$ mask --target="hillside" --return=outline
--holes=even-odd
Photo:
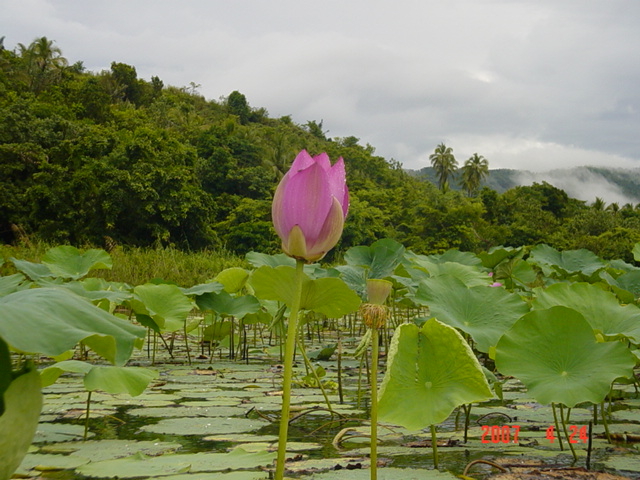
[[[161,78],[139,79],[134,66],[114,61],[108,71],[87,72],[80,61],[70,65],[58,47],[44,37],[17,51],[0,50],[0,243],[27,243],[33,240],[110,248],[173,246],[187,251],[224,249],[240,255],[253,250],[271,253],[280,252],[280,243],[271,223],[271,203],[276,186],[299,151],[305,149],[314,155],[326,151],[333,161],[344,158],[350,195],[349,213],[340,242],[325,260],[332,261],[351,246],[369,244],[381,238],[393,238],[419,254],[440,253],[452,248],[477,252],[501,245],[515,247],[545,243],[560,249],[589,248],[601,257],[633,260],[631,249],[640,239],[640,211],[627,204],[587,206],[581,194],[597,194],[596,186],[604,185],[627,196],[637,191],[637,175],[600,169],[555,174],[555,178],[578,179],[577,187],[523,177],[523,172],[493,171],[489,177],[490,187],[473,198],[453,189],[444,193],[426,179],[430,170],[408,173],[400,163],[376,155],[373,145],[361,145],[357,137],[328,138],[322,123],[309,119],[299,124],[290,117],[271,118],[265,108],[251,106],[244,94],[235,90],[219,100],[208,100],[191,89],[165,85]]]
[[[539,183],[546,182],[564,191],[571,197],[591,203],[598,197],[602,199],[607,203],[616,203],[623,205],[628,203],[635,204],[640,203],[640,169],[627,169],[583,166],[565,169],[560,169],[544,172],[534,172],[522,170],[506,169],[491,169],[488,177],[481,184],[501,193],[518,186],[531,185],[535,182]],[[437,180],[432,167],[427,167],[417,171],[412,171],[409,173],[437,185]],[[456,183],[451,187],[459,190],[460,188]]]

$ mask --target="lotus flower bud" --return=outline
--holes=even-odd
[[[366,284],[369,303],[361,303],[360,312],[365,323],[370,328],[381,328],[385,325],[386,321],[389,316],[389,310],[385,303],[392,289],[393,284],[387,280],[377,279],[368,279]]]
[[[343,159],[341,158],[332,166],[326,152],[312,158],[305,149],[299,153],[288,172],[284,175],[275,192],[272,207],[272,216],[275,230],[282,241],[282,250],[291,257],[309,262],[317,261],[324,257],[328,251],[336,245],[341,235],[348,210],[349,198]]]
[[[367,292],[368,298],[369,303],[374,304],[380,305],[384,305],[388,297],[391,292],[393,285],[390,281],[381,279],[368,279],[366,283]]]

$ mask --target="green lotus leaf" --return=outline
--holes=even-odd
[[[90,458],[82,458],[78,456],[71,456],[55,454],[28,453],[23,460],[18,470],[17,475],[22,473],[24,477],[37,476],[38,471],[72,470],[79,466],[90,462]],[[32,471],[36,468],[37,471]]]
[[[609,275],[604,278],[611,286],[613,290],[618,296],[620,298],[627,303],[631,303],[640,297],[640,270],[636,270],[624,273],[616,278],[615,279]],[[629,293],[626,295],[623,293]]]
[[[268,266],[273,268],[284,265],[287,266],[295,267],[296,263],[295,259],[292,258],[283,253],[272,255],[253,251],[247,253],[245,257],[250,264],[256,268],[263,266]]]
[[[0,298],[0,336],[12,347],[25,352],[36,352],[51,356],[55,356],[73,348],[81,340],[90,348],[111,362],[120,365],[125,363],[130,357],[134,347],[140,338],[144,338],[146,333],[145,329],[118,318],[104,311],[82,298],[64,289],[54,288],[36,288],[13,293]]]
[[[16,274],[0,277],[0,297],[13,293],[24,288],[23,286],[26,279],[26,277],[20,273],[16,273]]]
[[[344,256],[347,265],[365,267],[369,270],[367,278],[383,278],[392,274],[395,269],[402,259],[405,252],[405,247],[394,240],[390,239],[381,239],[368,246],[358,246],[349,248]]]
[[[460,334],[454,329],[432,318],[420,328],[413,324],[404,324],[397,328],[392,340],[389,352],[387,369],[380,389],[379,402],[379,417],[381,421],[399,425],[411,430],[417,430],[443,422],[455,408],[463,404],[483,401],[492,398],[492,394],[484,374],[475,356]]]
[[[242,324],[248,325],[251,324],[256,324],[260,323],[261,324],[268,325],[272,322],[273,318],[272,314],[265,310],[259,310],[259,311],[245,315],[242,319]]]
[[[199,417],[181,417],[164,419],[155,424],[149,424],[145,425],[140,429],[143,431],[161,434],[190,435],[208,435],[222,433],[234,433],[253,432],[258,430],[269,423],[260,419],[255,419],[231,417],[212,417],[203,419]]]
[[[131,291],[123,288],[124,284],[111,284],[100,278],[88,278],[81,281],[74,281],[63,284],[64,287],[72,291],[76,294],[84,297],[95,303],[102,300],[106,300],[116,305],[121,304],[133,297]]]
[[[50,279],[55,276],[49,268],[48,266],[40,263],[28,262],[30,261],[16,259],[12,257],[10,259],[14,265],[16,269],[24,274],[29,278],[34,281],[38,282],[45,279]]]
[[[47,445],[41,448],[40,451],[61,454],[71,457],[89,458],[93,462],[118,458],[127,457],[139,452],[149,455],[160,455],[165,453],[174,452],[181,449],[182,445],[178,443],[156,441],[138,441],[119,439],[103,439],[98,441],[94,440],[90,440],[82,442],[65,442]]]
[[[147,284],[134,287],[134,297],[130,302],[132,308],[136,314],[148,315],[158,326],[161,330],[169,332],[177,331],[183,328],[187,317],[194,306],[190,299],[175,285],[167,284]]]
[[[8,480],[19,466],[31,445],[38,423],[42,406],[42,399],[40,377],[36,369],[32,370],[15,378],[4,393],[5,411],[0,417],[0,462],[0,480]]]
[[[457,249],[450,249],[439,255],[430,255],[426,257],[438,263],[444,263],[448,262],[457,263],[464,265],[477,267],[482,265],[482,260],[478,256],[471,252],[463,252]]]
[[[211,342],[215,341],[219,341],[230,335],[232,325],[230,321],[226,321],[222,322],[216,322],[212,325],[208,325],[203,332],[203,340]]]
[[[535,310],[523,316],[500,340],[496,348],[496,366],[502,374],[516,377],[527,387],[529,394],[542,404],[559,403],[572,407],[581,402],[601,403],[610,390],[612,381],[619,377],[626,377],[632,375],[632,369],[635,364],[634,358],[627,348],[619,342],[598,343],[592,328],[582,314],[575,310],[562,306],[557,306],[544,310]]]
[[[341,279],[348,285],[350,289],[357,293],[361,299],[366,299],[366,284],[367,272],[365,268],[360,266],[342,265],[333,268],[332,270],[338,272]]]
[[[234,297],[225,291],[218,293],[206,293],[196,298],[196,303],[201,310],[210,310],[222,314],[242,318],[248,314],[258,312],[261,307],[259,302],[256,297],[249,295]]]
[[[608,264],[588,249],[570,250],[561,252],[547,245],[543,244],[537,246],[531,250],[529,260],[543,267],[551,268],[562,275],[569,275],[579,273],[589,277],[597,271],[605,268]]]
[[[42,387],[52,385],[60,375],[65,372],[80,373],[84,374],[84,384],[87,391],[101,390],[113,394],[127,393],[132,396],[140,395],[147,387],[150,382],[158,377],[158,371],[140,367],[96,366],[86,362],[71,360],[67,360],[55,364],[41,371]]]
[[[537,297],[533,302],[533,309],[546,309],[553,306],[562,305],[573,309],[581,313],[586,319],[593,329],[607,337],[614,338],[620,336],[626,337],[636,342],[640,341],[640,309],[633,305],[621,306],[613,293],[602,290],[599,286],[586,283],[575,283],[571,284],[559,283],[544,289],[536,289]]]
[[[132,396],[140,395],[147,387],[152,380],[158,378],[158,371],[141,367],[94,366],[84,377],[84,382],[85,388],[89,391],[101,390],[113,394],[126,393]]]
[[[183,294],[189,296],[194,295],[198,296],[207,293],[220,293],[225,288],[222,284],[216,281],[211,281],[213,282],[209,282],[193,286],[189,288],[180,288]]]
[[[82,253],[75,247],[68,245],[62,245],[48,250],[42,259],[42,263],[48,267],[55,276],[72,279],[76,280],[87,275],[91,270],[98,269],[112,269],[112,261],[111,257],[106,251],[99,249],[90,249]]]
[[[236,472],[222,473],[202,473],[198,474],[198,480],[269,480],[269,472],[243,471],[234,471]],[[188,473],[186,474],[180,474],[164,476],[163,475],[162,480],[193,480],[193,475]]]
[[[12,369],[12,360],[8,345],[4,341],[0,336],[0,416],[4,413],[5,405],[3,396],[5,391],[9,388],[13,380],[14,375]]]
[[[415,297],[415,302],[429,307],[431,315],[450,326],[457,328],[469,334],[477,344],[478,350],[487,353],[491,347],[496,345],[500,337],[523,315],[530,310],[527,305],[518,294],[509,293],[505,289],[486,286],[467,287],[462,281],[449,275],[443,275],[438,277],[426,279],[421,282]]]
[[[145,477],[181,473],[213,472],[234,469],[246,469],[269,465],[275,457],[275,453],[269,452],[246,452],[240,446],[228,453],[168,454],[152,457],[141,454],[137,454],[126,458],[89,463],[78,468],[76,472],[90,477],[125,478]]]
[[[454,480],[458,477],[449,472],[442,472],[438,470],[432,470],[388,467],[377,469],[377,478],[380,480]],[[303,479],[310,478],[317,480],[370,480],[370,469],[355,469],[351,470],[341,469],[341,470],[316,473],[310,476],[302,476]],[[415,455],[415,452],[411,452],[411,456]]]
[[[312,280],[304,274],[301,307],[303,309],[312,310],[332,318],[337,318],[357,310],[361,301],[357,294],[348,287],[343,280],[336,278],[321,278]],[[251,283],[258,297],[270,300],[278,300],[291,307],[296,289],[295,280],[295,268],[284,266],[273,268],[264,265],[254,272],[251,279]]]
[[[436,263],[428,261],[421,261],[420,265],[429,273],[429,277],[437,277],[447,275],[455,277],[469,287],[478,286],[486,286],[490,284],[490,278],[487,273],[474,266],[464,265],[459,263],[453,262]]]
[[[87,374],[93,367],[93,365],[86,362],[74,360],[65,360],[50,366],[40,371],[42,387],[47,387],[55,383],[55,382],[62,374],[66,372]]]
[[[493,247],[487,252],[482,252],[477,255],[481,262],[484,267],[492,269],[502,262],[506,259],[514,256],[518,254],[523,249],[519,248],[498,246],[497,247]]]
[[[237,293],[244,287],[249,277],[249,272],[241,267],[231,267],[220,272],[214,279],[217,282],[223,285],[224,289],[227,293]]]
[[[511,289],[518,287],[523,287],[527,288],[535,283],[537,279],[537,273],[532,266],[532,265],[518,256],[502,263],[498,265],[495,271],[495,280],[504,283],[506,288]]]

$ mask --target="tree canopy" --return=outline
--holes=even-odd
[[[25,235],[53,242],[101,246],[117,244],[136,246],[170,245],[189,250],[225,247],[239,254],[252,250],[275,252],[281,249],[270,220],[271,199],[277,183],[300,150],[306,149],[313,155],[326,151],[333,161],[344,157],[352,203],[340,244],[332,256],[354,245],[369,244],[381,238],[393,238],[419,253],[437,253],[452,248],[477,251],[500,245],[533,245],[543,242],[558,248],[589,248],[603,257],[623,250],[628,238],[640,237],[640,212],[632,207],[609,208],[591,207],[568,197],[564,191],[546,183],[514,188],[502,194],[479,186],[489,169],[483,156],[474,154],[462,167],[462,182],[469,197],[449,186],[458,167],[452,148],[440,143],[429,158],[437,173],[438,187],[407,172],[398,161],[376,155],[374,146],[360,144],[358,137],[330,138],[322,120],[307,120],[297,125],[291,117],[271,118],[266,109],[252,107],[245,95],[236,90],[218,102],[199,96],[195,83],[186,87],[166,86],[160,78],[140,79],[134,66],[114,61],[108,71],[86,72],[81,62],[70,63],[56,44],[44,36],[14,50],[0,49],[0,242],[11,243]]]

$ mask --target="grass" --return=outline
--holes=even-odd
[[[224,269],[235,266],[248,267],[246,260],[228,251],[216,251],[210,250],[194,252],[185,252],[172,247],[153,248],[125,247],[117,246],[109,252],[113,261],[113,266],[111,270],[93,270],[89,276],[101,277],[111,281],[125,282],[131,285],[140,285],[155,279],[161,279],[172,282],[184,287],[188,287],[199,284],[211,279]],[[31,242],[27,244],[9,245],[0,245],[0,259],[5,258],[5,263],[0,266],[0,275],[6,275],[16,273],[15,269],[8,259],[12,257],[33,262],[40,262],[48,249],[55,246],[40,242]],[[92,247],[81,248],[82,251]]]

